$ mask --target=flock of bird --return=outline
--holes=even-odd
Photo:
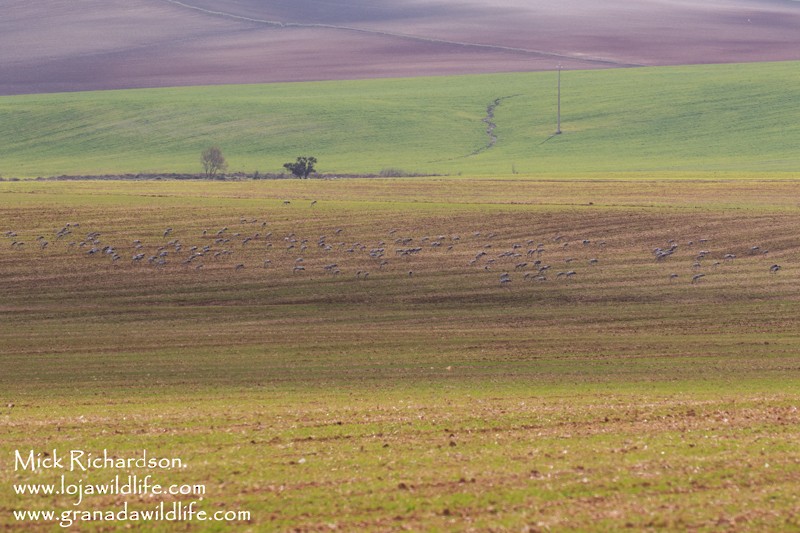
[[[36,235],[29,246],[14,229],[5,231],[11,250],[36,249],[45,252],[61,246],[71,254],[116,265],[148,265],[160,269],[173,266],[202,270],[208,265],[237,272],[256,266],[265,269],[286,269],[294,275],[302,275],[314,271],[334,277],[345,275],[341,264],[350,264],[349,274],[360,281],[370,279],[370,271],[386,271],[399,265],[403,276],[414,277],[414,270],[407,268],[428,259],[443,266],[445,253],[464,258],[463,266],[493,274],[501,285],[508,285],[516,280],[541,282],[567,280],[579,276],[580,266],[589,269],[603,265],[607,244],[605,240],[571,239],[558,234],[543,240],[531,239],[504,241],[494,232],[472,232],[463,238],[458,235],[440,235],[415,237],[404,235],[397,229],[386,230],[385,238],[369,244],[348,240],[342,227],[311,239],[302,237],[293,232],[274,234],[270,222],[242,217],[238,224],[212,229],[176,231],[168,226],[149,242],[137,239],[123,243],[111,242],[101,231],[84,231],[79,223],[69,223],[47,235]],[[713,253],[706,248],[707,238],[680,244],[673,240],[651,250],[655,263],[671,261],[679,249],[698,250],[691,253],[692,260],[690,282],[695,285],[706,276],[705,267],[715,268],[738,259],[735,253],[727,252]],[[769,252],[756,245],[750,247],[745,256],[766,256]],[[777,274],[781,269],[780,264],[772,264],[767,272]],[[672,271],[668,279],[675,280],[682,276]],[[189,232],[193,232],[189,243],[184,240]]]
[[[738,256],[734,253],[724,253],[721,261],[713,259],[712,252],[706,249],[702,249],[694,253],[691,267],[693,271],[691,278],[691,283],[696,283],[706,276],[706,273],[696,271],[704,267],[703,261],[710,262],[710,268],[715,269],[723,263],[733,262]],[[664,261],[672,256],[680,246],[673,240],[668,241],[669,247],[663,248],[657,247],[653,249],[654,258],[658,262]],[[748,256],[768,256],[769,250],[763,249],[757,245],[749,247]],[[773,263],[768,270],[771,274],[775,274],[782,269],[781,265]],[[708,239],[699,239],[697,244],[701,246],[707,243]],[[679,275],[673,272],[669,276],[670,280],[678,279]],[[696,245],[695,241],[689,241],[685,245],[690,248]]]

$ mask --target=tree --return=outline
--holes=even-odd
[[[224,172],[227,168],[227,163],[222,153],[221,149],[215,146],[204,149],[201,155],[201,160],[206,176],[210,178],[215,176],[219,172]]]
[[[294,163],[287,163],[282,166],[288,170],[295,176],[302,179],[306,179],[309,175],[315,171],[314,165],[318,162],[315,157],[298,157]]]

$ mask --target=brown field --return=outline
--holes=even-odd
[[[455,74],[553,69],[559,63],[568,68],[787,60],[800,58],[800,3],[791,1],[719,0],[697,4],[672,0],[534,1],[506,0],[489,4],[448,1],[430,2],[349,0],[335,3],[319,1],[261,2],[254,0],[190,0],[180,3],[164,0],[80,0],[71,2],[0,0],[0,94],[11,94],[121,88]]]
[[[759,532],[798,531],[800,466],[797,438],[800,421],[800,255],[797,180],[565,181],[428,178],[397,180],[300,180],[225,182],[1,182],[0,190],[0,531],[60,530],[55,520],[15,519],[17,510],[116,510],[125,503],[145,510],[158,500],[144,495],[94,495],[77,506],[72,496],[17,496],[13,483],[54,483],[62,471],[16,472],[9,459],[15,450],[107,450],[121,458],[144,451],[187,461],[186,471],[150,471],[158,482],[203,484],[209,488],[200,507],[253,513],[231,524],[80,522],[80,531],[113,531],[128,526],[145,531],[462,531],[467,532],[626,531]],[[105,483],[119,470],[67,474],[70,481]],[[552,266],[545,281],[530,276],[537,258]],[[677,244],[674,255],[657,262],[652,250]],[[416,255],[396,251],[419,246]]]

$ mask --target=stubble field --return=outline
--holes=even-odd
[[[753,181],[741,176],[734,180],[497,180],[464,178],[206,183],[2,183],[0,261],[1,313],[0,509],[4,525],[20,529],[47,525],[13,521],[13,509],[73,509],[73,496],[15,496],[11,484],[57,481],[57,472],[15,473],[8,460],[16,449],[81,449],[129,458],[144,449],[155,456],[181,457],[188,468],[155,474],[166,482],[207,484],[202,508],[248,510],[251,520],[236,523],[241,530],[544,530],[551,529],[798,530],[800,455],[796,447],[798,394],[798,210],[795,180]],[[140,497],[90,496],[78,509],[146,508],[159,500]],[[115,472],[100,470],[84,475],[86,482],[103,482]],[[192,523],[192,530],[222,530],[220,524]],[[120,524],[86,523],[88,529],[109,529]]]

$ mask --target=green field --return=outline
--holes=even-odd
[[[316,155],[321,173],[377,173],[389,168],[422,174],[475,175],[591,175],[598,172],[796,172],[800,164],[797,140],[800,130],[800,65],[796,62],[563,72],[562,136],[552,137],[556,116],[556,72],[450,77],[119,91],[0,97],[0,175],[4,178],[119,173],[200,172],[199,153],[209,145],[221,146],[233,172],[282,172],[282,164],[300,155]],[[498,142],[489,149],[485,122],[487,107],[502,98],[494,113]]]
[[[73,496],[17,496],[11,484],[57,482],[60,471],[13,472],[13,450],[83,450],[135,458],[143,449],[158,457],[180,457],[188,466],[180,471],[132,471],[168,483],[202,483],[208,487],[201,508],[250,511],[250,519],[234,522],[240,531],[468,531],[659,530],[690,531],[798,531],[800,466],[797,431],[800,420],[800,243],[796,180],[714,179],[649,180],[607,174],[596,180],[450,178],[216,182],[0,182],[0,524],[13,530],[60,529],[56,524],[13,519],[13,510],[148,508],[162,499],[94,495],[75,508]],[[118,471],[101,470],[67,477],[101,484]],[[227,531],[230,525],[193,522],[188,530]],[[669,247],[679,245],[668,259],[656,261],[653,249]],[[110,530],[121,524],[83,523],[86,530]],[[184,529],[182,524],[156,524],[156,530]]]
[[[249,511],[231,522],[132,523],[159,531],[561,531],[565,530],[800,531],[800,450],[797,445],[800,401],[800,179],[800,83],[797,63],[563,72],[563,135],[554,137],[555,73],[100,92],[0,97],[0,292],[0,528],[62,530],[57,520],[15,518],[14,511],[149,509],[159,503],[197,501],[202,510]],[[116,474],[152,475],[159,483],[203,484],[205,496],[89,495],[77,506],[74,495],[18,495],[14,485],[59,483],[61,470],[15,471],[15,449],[62,455],[72,450],[105,451],[116,457],[179,457],[187,466],[179,470],[120,468],[65,474],[70,482],[105,483]],[[426,178],[209,181],[8,181],[15,177],[200,171],[199,153],[211,143],[221,146],[233,172],[275,172],[297,155],[316,155],[322,173],[378,173],[387,168],[438,176]],[[486,108],[499,98],[494,114],[496,144],[487,148]],[[81,521],[81,530],[117,530],[126,524]]]

